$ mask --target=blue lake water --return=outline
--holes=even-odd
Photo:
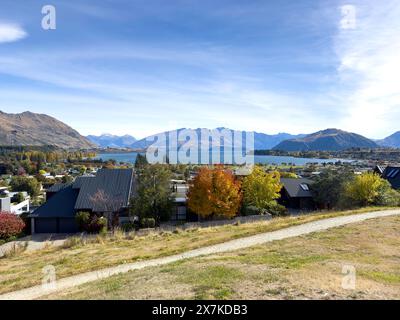
[[[273,156],[261,155],[257,155],[253,157],[256,164],[277,164],[275,165],[285,164],[304,165],[308,163],[334,163],[338,161],[347,162],[351,160],[335,159],[328,159],[306,158],[301,158],[285,156]],[[96,159],[101,159],[104,161],[111,160],[116,160],[117,162],[134,163],[136,159],[138,152],[132,152],[130,153],[112,153],[98,154]]]

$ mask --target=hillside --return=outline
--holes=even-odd
[[[274,150],[291,151],[336,151],[345,150],[351,148],[375,148],[379,146],[375,142],[360,135],[336,129],[327,129],[306,136],[302,138],[292,139],[283,141],[273,148]]]
[[[273,135],[264,134],[264,133],[253,132],[254,134],[254,149],[270,149],[286,139],[290,139],[303,137],[305,135],[293,135],[286,133],[281,133]],[[144,149],[151,145],[154,142],[152,142],[157,135],[155,135],[139,140],[133,143],[130,147],[140,149]],[[199,138],[202,128],[192,129],[188,129],[182,128],[177,130],[178,134],[183,130],[189,130],[195,133]],[[203,139],[199,141],[201,145],[206,145],[206,140],[204,136]],[[213,147],[219,147],[221,142],[213,142]],[[232,129],[224,128],[217,128],[221,133],[221,130],[226,130],[233,131]],[[160,134],[170,135],[172,131],[160,133]],[[233,141],[228,139],[226,143],[231,144]],[[182,141],[179,143],[183,143]]]
[[[25,112],[17,114],[10,114],[0,111],[0,145],[29,145],[33,146],[48,145],[52,145],[64,148],[81,148],[83,149],[96,147],[95,145],[82,136],[75,130],[58,120],[45,114],[38,114],[30,112]]]
[[[391,135],[384,139],[380,140],[377,141],[378,144],[385,147],[398,148],[400,148],[400,131],[397,132]]]
[[[120,136],[108,134],[103,134],[99,136],[91,135],[86,136],[87,139],[93,143],[94,143],[99,146],[105,148],[109,147],[114,148],[121,148],[130,147],[136,140],[135,138],[129,135]]]

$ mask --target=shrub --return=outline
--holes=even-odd
[[[133,231],[138,229],[138,225],[136,223],[132,222],[126,222],[128,223],[124,223],[121,225],[121,229],[126,232],[128,232]]]
[[[269,213],[273,216],[286,216],[289,214],[287,208],[275,202],[271,202],[268,206],[267,211]]]
[[[5,212],[0,212],[0,239],[9,239],[9,238],[18,236],[23,230],[25,226],[25,224],[22,219],[18,216],[17,215]]]
[[[81,231],[86,231],[88,225],[90,220],[90,214],[87,212],[82,212],[82,211],[77,213],[75,219],[80,230]]]
[[[98,217],[94,215],[91,219],[89,223],[86,231],[90,233],[105,233],[107,229],[107,219],[103,217]]]
[[[12,197],[11,202],[16,203],[20,203],[24,201],[25,199],[24,195],[20,192],[16,194]]]
[[[263,215],[269,212],[265,209],[260,209],[254,206],[245,206],[243,212],[243,213],[245,216],[256,215]]]
[[[154,228],[155,226],[155,219],[153,218],[142,218],[140,222],[142,228]]]
[[[81,231],[85,231],[89,233],[102,233],[106,231],[107,227],[107,219],[103,217],[99,217],[95,215],[91,215],[87,212],[78,212],[75,218],[79,228]]]

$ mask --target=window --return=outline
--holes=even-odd
[[[301,183],[300,186],[304,191],[309,191],[309,186],[307,184],[303,183]]]

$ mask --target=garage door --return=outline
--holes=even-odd
[[[56,233],[57,231],[57,219],[55,218],[39,218],[41,219],[36,218],[35,221],[35,232],[38,233]]]
[[[77,226],[74,218],[60,218],[59,221],[59,233],[74,233],[78,232],[78,228]]]

